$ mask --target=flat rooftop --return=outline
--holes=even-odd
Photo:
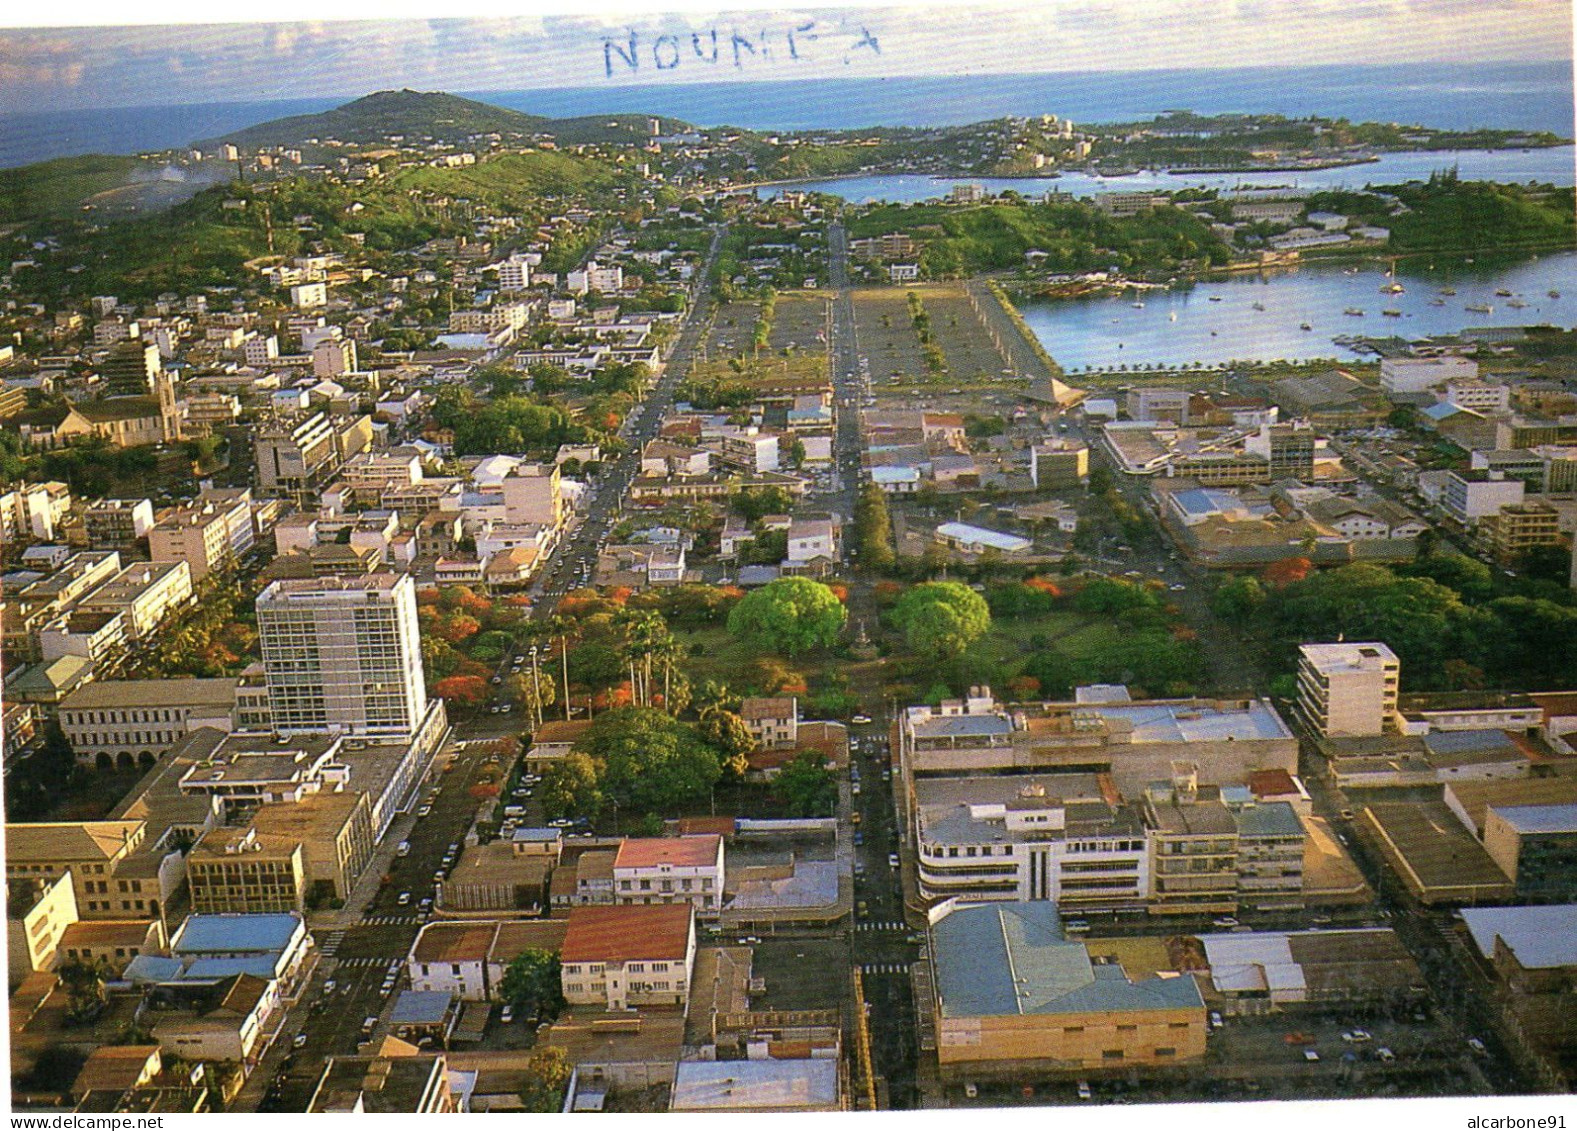
[[[839,1105],[838,1060],[813,1058],[796,1060],[682,1061],[678,1064],[670,1106],[671,1111],[704,1111],[727,1112],[833,1110]]]
[[[1133,726],[1132,741],[1136,743],[1180,743],[1291,739],[1292,733],[1274,709],[1263,700],[1251,700],[1240,708],[1223,709],[1202,704],[1165,702],[1124,705],[1096,705],[1085,708],[1109,720],[1125,720]]]
[[[1524,968],[1553,968],[1577,966],[1577,904],[1480,908],[1463,908],[1460,914],[1477,948],[1486,959],[1493,958],[1496,937],[1502,940]]]

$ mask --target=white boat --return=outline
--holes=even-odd
[[[1363,309],[1354,307],[1349,307],[1344,310],[1344,314],[1348,316],[1362,317],[1364,313]]]
[[[1489,304],[1468,304],[1463,308],[1469,312],[1488,314],[1493,314],[1493,306]]]
[[[1169,321],[1173,322],[1177,322],[1177,313],[1174,311],[1169,314]]]
[[[1136,301],[1131,304],[1131,306],[1136,309],[1145,309],[1145,304],[1141,301]]]

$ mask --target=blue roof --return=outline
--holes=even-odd
[[[944,1016],[961,1017],[1164,1009],[1203,1007],[1203,999],[1193,977],[1151,978],[1132,983],[1119,966],[1093,964],[1084,944],[1064,939],[1057,905],[1048,901],[979,904],[956,908],[932,926],[932,949],[936,959],[937,986]]]
[[[157,955],[141,954],[132,959],[125,968],[123,976],[126,981],[137,983],[164,983],[177,980],[183,971],[183,964],[177,959]]]
[[[1517,754],[1521,752],[1516,743],[1502,730],[1485,729],[1481,730],[1434,732],[1422,736],[1426,749],[1435,754],[1447,754],[1483,751],[1504,751],[1509,754]]]
[[[1448,402],[1438,402],[1422,409],[1421,414],[1436,422],[1465,411],[1461,408]]]
[[[191,914],[185,921],[171,945],[172,954],[255,955],[281,951],[288,947],[303,921],[293,913],[268,914]]]
[[[446,1020],[453,996],[447,991],[423,991],[409,990],[402,993],[397,1000],[390,1018],[392,1024],[441,1024]]]
[[[1526,969],[1577,966],[1577,904],[1462,909],[1460,914],[1481,953],[1487,958],[1493,957],[1496,937],[1500,937]]]
[[[219,981],[237,974],[251,974],[264,979],[273,979],[280,973],[272,957],[254,957],[201,958],[192,962],[179,977],[179,981]]]
[[[1509,806],[1490,806],[1492,810],[1520,833],[1564,833],[1577,832],[1577,804],[1558,804]]]

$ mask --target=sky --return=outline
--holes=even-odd
[[[603,0],[591,16],[562,0],[270,0],[267,14],[299,22],[204,24],[214,7],[185,0],[146,0],[134,9],[139,26],[16,27],[25,20],[61,20],[59,11],[0,14],[0,113],[74,108],[347,96],[396,87],[469,91],[694,82],[1270,65],[1567,59],[1572,53],[1572,0],[1045,0],[1038,4],[961,5],[927,0],[901,8],[714,8],[696,0],[671,0],[660,7],[631,0]],[[80,24],[130,19],[128,5],[89,0],[71,6],[64,17]],[[430,15],[440,10],[446,18],[367,19],[371,14]]]

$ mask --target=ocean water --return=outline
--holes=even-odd
[[[479,92],[468,95],[525,112],[555,117],[622,112],[649,113],[705,125],[729,124],[757,130],[957,125],[1001,116],[1052,113],[1080,122],[1133,120],[1177,108],[1205,113],[1263,112],[1399,122],[1454,129],[1480,127],[1552,131],[1573,136],[1573,70],[1569,61],[1448,66],[1436,64],[1059,73],[1055,74],[878,78],[819,81],[636,85]],[[124,154],[171,148],[273,118],[320,111],[351,100],[347,97],[82,110],[51,110],[0,116],[0,168],[90,152]]]

